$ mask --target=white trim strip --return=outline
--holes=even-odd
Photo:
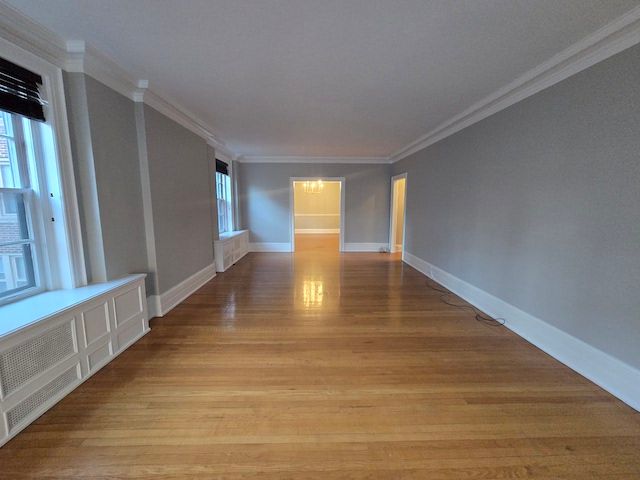
[[[403,259],[406,263],[443,286],[492,317],[505,319],[505,326],[534,345],[612,394],[636,410],[640,411],[640,371],[600,350],[490,294],[405,251]]]
[[[338,228],[296,228],[295,231],[296,234],[340,234],[340,229]]]
[[[290,163],[313,164],[387,164],[391,163],[390,159],[386,157],[354,157],[324,156],[260,156],[249,155],[238,157],[238,161],[244,163]]]
[[[1,37],[58,67],[69,72],[85,73],[121,94],[137,102],[142,101],[203,138],[215,148],[232,159],[237,157],[216,134],[211,126],[181,106],[175,101],[148,88],[148,80],[142,79],[134,72],[127,71],[109,56],[80,40],[65,41],[61,36],[29,18],[17,9],[0,1],[0,37]]]
[[[249,252],[292,252],[291,244],[287,242],[280,243],[268,242],[259,242],[255,243],[249,243]]]
[[[247,155],[239,158],[243,163],[289,163],[386,164],[398,161],[536,93],[561,81],[640,42],[640,5],[544,62],[419,138],[399,149],[388,157],[349,157],[327,156]],[[208,124],[182,108],[175,102],[148,89],[148,82],[132,75],[107,56],[81,41],[64,41],[61,37],[5,3],[0,2],[0,36],[57,66],[68,71],[85,73],[135,101],[143,101],[202,137],[220,152],[233,159],[237,157],[214,132]]]
[[[297,217],[331,217],[340,216],[340,213],[295,213],[294,215]]]
[[[345,243],[343,251],[346,252],[380,252],[388,250],[388,243]]]
[[[459,114],[446,121],[436,128],[396,151],[389,157],[392,163],[398,161],[431,145],[471,125],[571,76],[640,42],[640,5],[607,25],[555,55],[545,62],[530,70],[510,83],[484,98]]]

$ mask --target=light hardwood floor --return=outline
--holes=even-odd
[[[298,253],[310,252],[323,253],[338,253],[339,249],[339,234],[295,234],[295,251]]]
[[[279,479],[501,479],[508,478],[563,479],[640,479],[640,417],[632,409],[504,328],[479,324],[470,314],[442,303],[421,274],[400,262],[397,255],[322,252],[313,249],[294,254],[252,254],[202,288],[164,318],[153,320],[151,332],[0,450],[0,477],[4,479],[30,478]]]

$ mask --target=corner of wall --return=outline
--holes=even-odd
[[[105,253],[104,249],[96,175],[93,151],[93,146],[85,79],[85,75],[81,73],[72,73],[64,72],[63,79],[70,134],[73,164],[76,172],[76,188],[78,193],[82,235],[85,248],[85,260],[88,280],[94,282],[107,281]]]
[[[144,104],[137,102],[135,105],[135,116],[139,158],[144,221],[148,270],[146,290],[149,297],[158,294],[156,246],[150,180],[146,133]]]

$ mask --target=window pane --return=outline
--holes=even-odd
[[[0,135],[5,135],[13,138],[13,130],[12,119],[11,121],[12,115],[9,113],[4,111],[0,111]]]
[[[27,141],[30,137],[32,122],[22,116],[0,111],[0,188],[4,189],[0,193],[0,303],[11,301],[14,294],[38,286],[36,280],[38,276],[35,270],[35,261],[39,247],[34,238],[34,232],[30,230],[30,221],[34,212],[29,210],[38,199],[35,190],[29,189],[30,185],[38,185],[37,181],[30,182],[30,172]]]
[[[215,177],[216,183],[217,209],[218,213],[218,229],[219,233],[224,233],[228,231],[225,213],[224,202],[225,197],[224,180],[224,175],[216,171]]]
[[[7,284],[6,277],[4,269],[4,263],[1,258],[0,261],[0,292],[3,292],[7,290]]]
[[[14,184],[12,170],[10,164],[4,164],[0,163],[0,187],[7,188],[14,188]]]
[[[18,287],[22,287],[28,284],[28,278],[27,271],[24,259],[24,256],[14,256],[13,258],[14,270],[16,279],[16,283]]]
[[[32,248],[30,244],[21,244],[17,245],[7,245],[0,247],[0,298],[19,292],[21,290],[35,286],[33,265]]]
[[[231,221],[230,176],[216,172],[216,191],[218,215],[218,229],[219,233],[230,232],[232,228]]]
[[[20,188],[22,185],[20,179],[20,173],[16,151],[15,141],[4,137],[0,137],[0,186],[6,188]]]
[[[0,244],[30,239],[25,209],[23,193],[1,192],[0,195]]]

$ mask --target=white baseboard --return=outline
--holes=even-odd
[[[295,229],[295,233],[298,234],[337,234],[341,233],[339,228],[330,229],[332,228],[324,229],[320,228],[314,229],[305,229],[299,228],[301,229]]]
[[[197,290],[203,285],[216,276],[216,271],[215,264],[210,264],[181,282],[166,292],[160,295],[154,295],[147,297],[148,311],[149,318],[151,318],[165,315],[181,302]]]
[[[292,252],[291,243],[287,242],[282,243],[264,242],[258,243],[249,243],[249,252]]]
[[[388,243],[345,243],[343,251],[346,252],[379,252],[381,249],[388,250]]]
[[[514,332],[561,362],[609,392],[636,410],[640,411],[640,371],[600,350],[538,318],[533,316],[425,261],[405,251],[402,258],[405,262],[428,277],[442,285],[492,317],[505,319],[505,326]]]

